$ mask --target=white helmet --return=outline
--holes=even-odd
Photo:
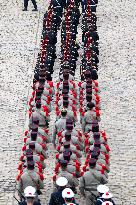
[[[62,197],[65,198],[73,198],[74,196],[74,192],[69,188],[65,188],[62,192]]]
[[[34,187],[30,186],[29,186],[25,188],[24,191],[25,197],[31,197],[35,198],[36,194],[35,196],[36,190]]]
[[[68,184],[68,180],[64,177],[60,177],[56,180],[56,184],[61,187],[63,187],[67,185]]]

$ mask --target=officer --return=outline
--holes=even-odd
[[[24,193],[26,200],[27,201],[21,202],[20,201],[19,205],[41,205],[41,203],[37,201],[35,201],[36,196],[37,194],[36,193],[36,189],[34,187],[30,186],[29,186],[25,188]]]
[[[103,205],[101,204],[105,201],[104,200],[102,196],[103,194],[109,191],[109,188],[105,185],[99,185],[97,188],[97,189],[99,196],[98,196],[96,201],[96,205]]]
[[[39,190],[44,188],[44,186],[43,181],[41,179],[39,174],[34,171],[34,162],[29,162],[27,165],[27,172],[25,172],[22,174],[18,183],[18,191],[19,189],[20,193],[23,193],[24,189],[28,186],[33,186],[36,190],[37,193],[41,191]]]
[[[75,202],[74,196],[74,192],[69,188],[65,188],[62,192],[62,197],[64,198],[65,202],[65,204],[63,205],[77,205]]]
[[[95,159],[91,159],[89,162],[89,166],[90,170],[84,173],[84,175],[80,178],[80,182],[79,187],[81,194],[86,197],[86,205],[94,205],[96,202],[96,197],[98,196],[97,187],[99,184],[103,184],[107,183],[107,181],[100,172],[95,169],[96,165],[96,161]]]
[[[27,11],[28,3],[29,0],[24,0],[24,7],[23,11]],[[35,0],[31,0],[34,6],[34,9],[31,11],[38,11],[37,6],[37,4]]]
[[[66,187],[67,183],[68,185],[68,180],[64,177],[59,177],[56,181],[57,192],[56,190],[55,192],[51,194],[51,199],[50,197],[49,205],[63,205],[65,202],[63,197],[62,196],[62,192]]]

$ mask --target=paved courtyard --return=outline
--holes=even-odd
[[[109,186],[115,197],[116,205],[136,205],[136,148],[135,144],[136,122],[136,97],[135,93],[136,89],[136,68],[136,17],[135,13],[136,9],[136,0],[130,0],[128,1],[122,0],[99,0],[97,11],[98,19],[98,30],[100,38],[100,52],[99,75],[99,85],[101,90],[100,94],[101,98],[102,116],[101,125],[106,131],[109,138],[109,143],[111,147],[111,172],[109,175]],[[0,19],[0,109],[0,114],[1,118],[0,129],[1,135],[0,158],[0,205],[8,205],[17,204],[13,199],[13,195],[15,188],[15,180],[17,173],[17,167],[23,141],[23,133],[27,124],[26,113],[26,108],[28,96],[32,80],[36,57],[39,48],[42,26],[42,20],[44,12],[47,8],[48,2],[42,0],[38,2],[40,12],[32,12],[32,5],[29,0],[29,12],[22,12],[22,3],[18,0],[7,1],[1,0],[0,3],[1,8]],[[47,200],[42,204],[47,204],[52,185],[51,180],[52,175],[51,170],[54,166],[54,152],[51,144],[50,146],[49,159],[46,164],[52,168],[45,170],[46,179],[45,182],[45,195],[42,200]],[[58,78],[58,69],[59,62],[57,61],[55,65],[54,79]],[[79,80],[78,69],[76,75],[76,80]],[[50,132],[52,129],[53,120],[51,120]],[[53,119],[54,113],[53,111],[50,118]],[[79,40],[81,34],[79,32]]]

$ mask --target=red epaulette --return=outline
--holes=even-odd
[[[27,138],[25,138],[23,139],[24,143],[25,144],[26,144]]]
[[[25,137],[26,135],[27,137],[28,131],[27,129],[24,133]]]
[[[21,170],[22,168],[22,164],[21,162],[18,166],[18,170]]]
[[[86,172],[86,167],[88,166],[84,165],[83,167],[83,171]]]
[[[56,173],[53,177],[53,181],[56,181]]]
[[[59,157],[59,153],[56,154],[56,159],[60,158]]]
[[[40,157],[40,161],[44,161],[44,159],[43,155],[39,155]]]
[[[26,150],[26,146],[25,144],[22,148],[22,151],[25,151]]]

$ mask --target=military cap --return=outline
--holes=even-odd
[[[45,81],[45,77],[39,77],[39,81],[40,83],[44,83]]]
[[[34,161],[28,161],[27,164],[27,168],[30,169],[34,169],[35,165]]]
[[[103,184],[97,186],[97,191],[100,193],[105,193],[109,191],[109,188],[105,185],[101,185]]]
[[[64,165],[67,166],[68,162],[67,160],[61,160],[59,161],[60,165]]]
[[[100,153],[100,148],[99,147],[95,147],[91,150],[98,153],[99,155]]]
[[[89,165],[90,167],[94,167],[96,165],[96,161],[98,160],[92,158],[92,159],[89,160]]]
[[[29,144],[29,148],[33,150],[34,148],[35,150],[35,142],[32,142],[32,140]]]
[[[31,132],[31,139],[32,141],[36,141],[37,137],[37,132]]]
[[[62,92],[62,94],[68,94],[69,90],[67,89],[63,89]]]
[[[62,196],[64,199],[67,198],[73,198],[74,196],[74,192],[69,188],[65,188],[62,192]],[[71,203],[70,202],[70,204],[71,204]]]
[[[63,100],[69,101],[68,100],[69,96],[67,95],[63,95]]]
[[[113,205],[113,203],[109,201],[106,201],[101,204],[103,205]]]
[[[105,192],[102,196],[103,199],[111,199],[113,196],[113,194],[108,192],[109,191]]]
[[[63,187],[67,185],[68,184],[68,180],[64,177],[60,177],[56,180],[56,184],[61,187]]]
[[[26,155],[27,161],[27,163],[31,161],[33,161],[33,155]]]
[[[92,95],[90,94],[86,94],[86,98],[87,102],[91,102],[92,98]]]
[[[100,133],[95,133],[93,136],[95,140],[99,140],[100,138]]]
[[[43,92],[43,90],[38,90],[40,89],[36,90],[36,94],[37,96],[41,96]]]
[[[94,145],[94,147],[100,147],[101,145],[100,140],[95,140]]]
[[[92,89],[88,89],[87,87],[86,92],[88,94],[92,94]]]
[[[91,154],[91,158],[93,158],[97,159],[99,155],[98,152],[93,151]]]
[[[71,124],[66,124],[66,129],[69,130],[73,130],[73,125]]]
[[[26,198],[35,198],[36,196],[36,189],[35,188],[31,186],[27,186],[24,190],[24,194]]]
[[[33,155],[33,150],[29,148],[30,149],[26,149],[26,155]]]
[[[87,104],[87,106],[89,109],[93,109],[91,108],[95,107],[94,103],[91,102]]]
[[[37,116],[33,116],[32,121],[34,124],[39,124],[39,118]]]
[[[44,90],[44,86],[42,85],[41,84],[38,88],[38,91],[43,91]]]
[[[99,132],[99,124],[98,123],[94,125],[92,125],[92,132]]]
[[[66,121],[66,125],[70,124],[73,125],[73,119],[71,118],[67,118]]]
[[[63,106],[67,108],[68,108],[69,102],[68,100],[63,100]]]
[[[91,77],[91,74],[90,70],[86,70],[85,73],[85,77],[87,78]]]
[[[69,149],[70,147],[70,142],[69,141],[65,141],[63,145],[65,149]]]
[[[38,129],[38,125],[34,123],[33,123],[29,125],[29,128],[33,130]]]

